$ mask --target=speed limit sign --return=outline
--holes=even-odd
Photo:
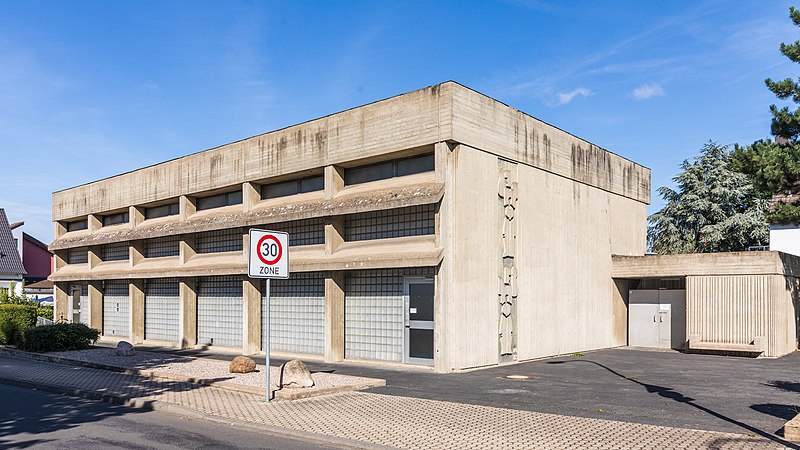
[[[251,278],[285,279],[289,278],[288,251],[288,244],[289,238],[288,233],[276,231],[249,229],[249,242],[248,273]]]

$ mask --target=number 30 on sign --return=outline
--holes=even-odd
[[[249,229],[249,240],[248,275],[253,278],[260,278],[283,279],[289,278],[288,255],[288,244],[289,238],[288,233],[276,231]]]

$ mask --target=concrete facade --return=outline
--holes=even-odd
[[[246,278],[247,227],[284,229],[299,240],[291,246],[290,269],[296,282],[274,285],[272,315],[282,321],[270,339],[292,336],[287,348],[317,349],[326,360],[363,359],[408,362],[408,336],[402,343],[403,316],[408,324],[409,279],[434,281],[433,364],[437,371],[447,372],[569,352],[625,345],[627,316],[624,291],[612,277],[612,255],[644,255],[646,209],[650,191],[650,170],[453,82],[448,82],[53,194],[55,272],[56,318],[80,319],[101,330],[110,320],[128,320],[131,341],[144,342],[151,335],[175,329],[174,346],[194,347],[209,325],[219,341],[240,342],[243,354],[260,352],[263,284]],[[271,186],[311,177],[322,178],[321,188],[275,198],[265,194]],[[348,182],[348,174],[378,162],[395,168],[395,176],[364,182]],[[398,168],[412,157],[433,156],[432,166],[404,176]],[[111,303],[104,287],[118,286],[115,280],[129,284],[128,304]],[[165,309],[175,323],[147,323],[146,305]],[[241,202],[204,209],[209,196],[240,193]],[[174,214],[148,219],[151,210],[175,204]],[[230,317],[216,305],[241,311]],[[154,288],[165,279],[176,288]],[[206,251],[209,244],[225,251]]]
[[[632,257],[614,256],[612,275],[623,284],[630,280],[651,279],[685,280],[686,310],[686,337],[688,350],[725,352],[777,357],[793,352],[798,348],[798,331],[800,327],[800,257],[782,252],[745,252],[667,255]]]

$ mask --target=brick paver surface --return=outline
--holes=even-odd
[[[258,396],[218,388],[120,373],[0,356],[0,378],[102,393],[133,399],[161,401],[174,404],[213,416],[401,448],[418,449],[444,448],[475,449],[780,449],[785,446],[761,437],[575,417],[424,399],[359,392],[344,393],[296,401],[266,404]]]

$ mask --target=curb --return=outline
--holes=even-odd
[[[29,352],[0,346],[0,354],[6,354],[10,356],[39,361],[111,371],[167,380],[191,383],[262,396],[266,395],[265,389],[260,387],[248,386],[222,381],[216,381],[177,374],[145,369],[136,369],[72,359],[51,355]],[[273,391],[273,399],[288,401],[359,390],[386,385],[386,380],[380,379],[371,379],[371,381],[340,386],[334,386],[309,390],[291,390],[287,391],[277,390]]]
[[[182,406],[157,400],[132,399],[120,396],[105,394],[53,385],[38,384],[16,379],[0,378],[0,384],[2,384],[84,399],[93,400],[140,410],[163,412],[217,423],[285,437],[300,439],[323,446],[334,446],[344,449],[387,450],[395,448],[344,438],[317,434],[263,424],[257,424],[250,422],[207,414]]]

